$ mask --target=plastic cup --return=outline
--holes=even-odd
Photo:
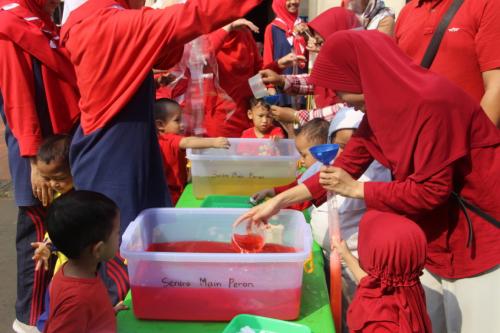
[[[237,225],[233,226],[232,238],[232,242],[235,247],[242,253],[256,253],[261,252],[264,247],[265,243],[265,231],[266,227],[263,223],[257,224],[253,223],[249,221],[243,221]]]
[[[256,74],[248,80],[251,89],[255,98],[259,99],[270,95],[268,91],[262,80],[262,78],[260,74]]]

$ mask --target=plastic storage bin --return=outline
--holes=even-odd
[[[265,317],[243,314],[233,317],[231,321],[222,333],[238,333],[245,331],[244,328],[248,327],[256,333],[311,333],[311,330],[307,327],[303,325]]]
[[[191,162],[191,167],[193,187],[193,192],[196,198],[201,199],[208,195],[250,195],[263,189],[288,184],[296,179],[297,162],[300,158],[293,140],[284,139],[276,142],[270,139],[243,139],[229,138],[231,146],[229,149],[187,149],[187,157]]]
[[[303,264],[309,255],[312,244],[311,230],[300,212],[289,210],[283,210],[269,222],[272,224],[280,224],[284,226],[281,241],[275,243],[296,248],[296,253],[259,253],[251,254],[229,253],[203,253],[151,252],[145,251],[151,244],[169,242],[196,241],[205,241],[230,242],[233,222],[247,209],[231,209],[203,208],[197,209],[159,208],[145,210],[128,227],[124,233],[120,249],[121,255],[127,259],[132,296],[134,315],[142,319],[228,321],[236,315],[242,313],[262,315],[279,319],[291,320],[299,317]]]

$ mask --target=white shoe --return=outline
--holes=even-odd
[[[17,333],[41,333],[37,328],[36,326],[31,326],[23,323],[16,319],[15,319],[12,326],[13,330]]]

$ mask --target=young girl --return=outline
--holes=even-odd
[[[333,240],[333,246],[341,256],[359,284],[347,314],[347,322],[350,332],[356,333],[387,332],[412,333],[428,333],[432,331],[425,304],[425,296],[419,277],[422,273],[426,258],[426,238],[422,230],[413,222],[406,218],[395,214],[376,211],[367,211],[360,222],[359,231],[359,262],[351,253],[345,241],[337,242]]]

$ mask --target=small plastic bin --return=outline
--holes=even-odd
[[[209,195],[202,202],[200,207],[205,208],[250,208],[254,206],[250,202],[250,196],[229,196]]]
[[[230,138],[229,141],[232,146],[228,149],[187,149],[187,157],[191,162],[193,192],[196,198],[202,199],[209,195],[250,195],[264,189],[287,184],[295,180],[297,172],[297,162],[300,157],[293,140],[285,139],[274,141],[270,139],[242,139]]]
[[[242,314],[233,318],[231,321],[222,333],[238,333],[250,330],[244,328],[249,328],[256,333],[311,333],[311,330],[307,327],[303,325],[275,319],[252,315]]]
[[[146,251],[153,244],[180,242],[195,242],[208,241],[229,243],[231,239],[233,221],[247,209],[228,209],[206,208],[192,209],[172,208],[146,209],[128,227],[124,233],[120,249],[121,255],[127,259],[132,296],[133,309],[136,317],[142,319],[205,321],[228,321],[236,315],[242,313],[263,315],[279,319],[292,320],[299,316],[303,266],[311,251],[312,239],[310,228],[299,211],[283,210],[276,216],[271,219],[270,224],[283,224],[280,240],[272,242],[294,248],[296,252],[286,253],[255,253],[251,254],[223,253],[150,252]]]

